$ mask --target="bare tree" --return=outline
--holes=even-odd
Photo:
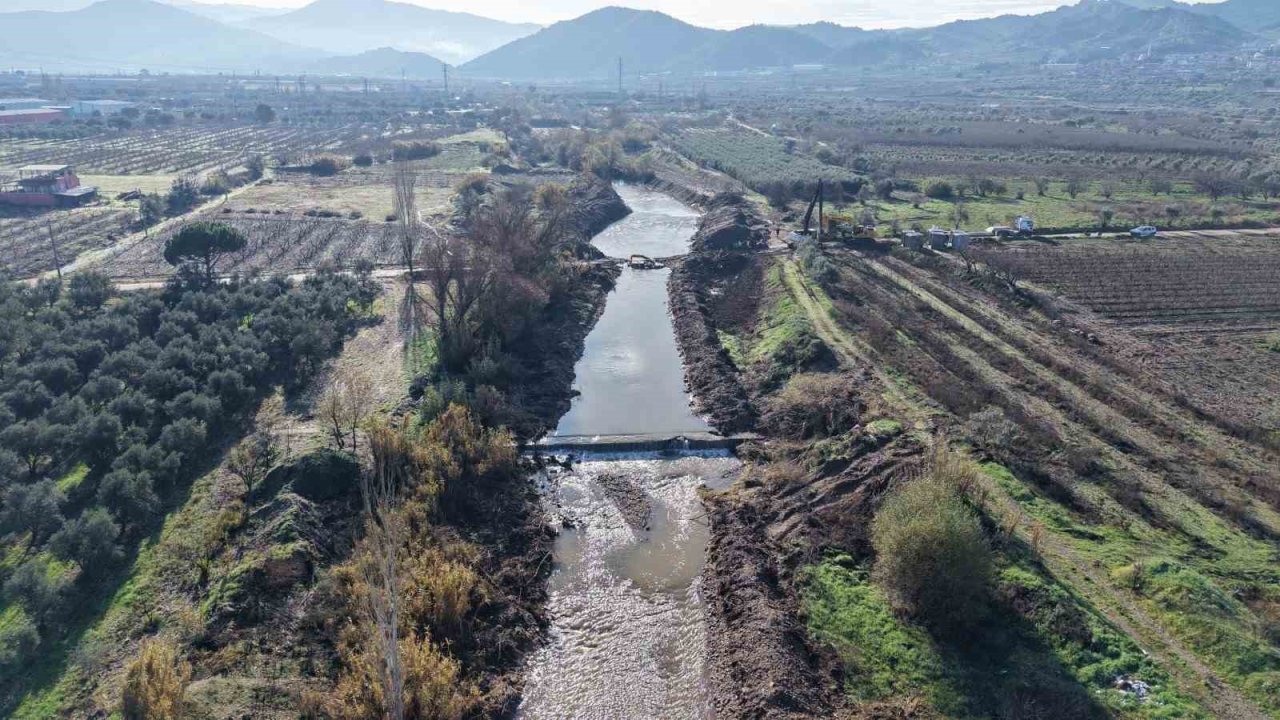
[[[244,484],[246,493],[245,514],[252,502],[255,489],[277,463],[281,456],[279,437],[272,422],[268,420],[260,421],[259,429],[243,441],[232,450],[227,461],[227,471]]]
[[[401,309],[401,320],[407,339],[411,342],[416,338],[422,323],[419,311],[420,303],[416,288],[416,272],[415,263],[418,259],[421,236],[415,191],[416,177],[404,160],[396,163],[393,179],[394,199],[394,210],[397,221],[401,261],[407,272],[407,283],[405,296]]]
[[[336,373],[320,399],[319,413],[336,448],[356,452],[358,448],[358,431],[373,409],[373,384],[367,376],[355,370],[341,370]]]

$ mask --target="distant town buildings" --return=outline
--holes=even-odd
[[[105,99],[97,100],[79,100],[72,103],[71,108],[71,114],[75,117],[90,117],[97,116],[108,117],[116,115],[129,108],[135,107],[135,103],[125,101]]]
[[[40,109],[46,108],[52,104],[50,101],[44,99],[31,97],[16,97],[14,98],[0,98],[0,111]]]
[[[0,125],[31,124],[52,122],[65,119],[67,116],[60,110],[49,108],[31,108],[29,109],[0,110]]]

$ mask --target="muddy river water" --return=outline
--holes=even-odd
[[[708,532],[699,495],[701,487],[721,488],[731,482],[739,464],[731,457],[661,457],[634,454],[585,456],[569,470],[552,469],[537,478],[550,516],[562,529],[555,546],[555,567],[549,581],[549,642],[531,658],[519,717],[529,720],[552,718],[709,718],[705,678],[705,629],[701,584]],[[666,270],[624,270],[576,368],[575,388],[581,392],[553,435],[560,436],[646,435],[669,436],[708,429],[706,423],[692,413],[667,308]],[[663,194],[621,185],[617,190],[634,212],[596,237],[594,243],[610,256],[623,257],[635,253],[658,257],[684,253],[696,226],[697,213]]]
[[[584,353],[575,368],[574,388],[579,392],[569,412],[562,418],[553,436],[583,436],[637,434],[677,435],[683,432],[708,430],[706,423],[691,412],[683,378],[683,370],[668,312],[666,284],[669,270],[636,270],[624,268],[597,324],[586,339]],[[666,195],[643,188],[619,184],[616,189],[633,212],[596,236],[592,242],[608,256],[625,258],[633,254],[661,257],[686,253],[698,219],[697,212]]]

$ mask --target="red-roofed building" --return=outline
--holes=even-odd
[[[45,108],[32,109],[0,110],[0,125],[46,123],[64,120],[67,116],[60,110]]]
[[[5,204],[35,207],[75,207],[94,200],[97,196],[97,187],[82,185],[70,165],[30,165],[18,169],[16,178],[0,185],[0,204]]]

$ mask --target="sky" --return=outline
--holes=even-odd
[[[607,4],[662,11],[687,22],[707,27],[730,29],[754,23],[793,24],[823,20],[871,29],[932,26],[955,20],[988,17],[1007,13],[1030,14],[1050,10],[1076,0],[799,0],[617,0],[486,0],[481,8],[475,0],[399,0],[439,9],[470,12],[508,21],[547,24],[575,17]],[[88,4],[91,0],[0,0],[0,10],[55,9],[53,5]],[[293,8],[307,4],[310,0],[195,0],[210,3],[222,2],[269,7]],[[1199,3],[1212,0],[1189,0]]]

